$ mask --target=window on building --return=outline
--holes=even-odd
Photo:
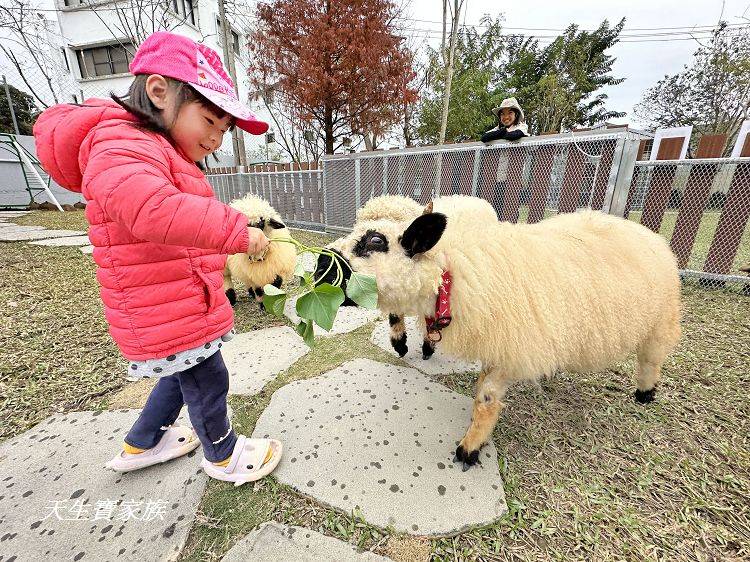
[[[117,44],[76,50],[76,53],[82,78],[89,78],[106,76],[127,73],[131,56],[130,52],[134,51],[132,44],[129,43],[125,44]]]
[[[87,0],[64,0],[64,5],[70,7],[75,7],[83,5],[87,3]]]
[[[237,55],[241,56],[242,52],[242,35],[230,28],[231,38],[231,50]],[[220,45],[223,45],[223,41],[221,20],[217,16],[216,23],[216,27]]]
[[[195,26],[197,25],[197,0],[171,0],[171,10],[182,20]]]
[[[62,58],[65,64],[66,69],[69,73],[70,71],[70,67],[68,59],[66,49],[64,48],[60,48],[61,52]]]

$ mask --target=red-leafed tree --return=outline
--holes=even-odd
[[[400,121],[402,103],[416,99],[416,92],[409,86],[414,77],[411,52],[402,44],[394,22],[400,11],[392,0],[276,0],[257,4],[258,24],[249,41],[253,57],[249,73],[255,90],[282,96],[286,106],[302,120],[318,122],[325,139],[325,153],[333,153],[338,138],[352,134],[362,135],[370,146],[373,137],[381,136],[393,125]]]

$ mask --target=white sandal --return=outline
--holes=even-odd
[[[120,472],[129,472],[165,462],[184,455],[196,449],[201,444],[193,428],[174,425],[168,428],[156,446],[141,453],[131,454],[122,451],[106,464],[105,468]]]
[[[239,435],[229,462],[226,466],[219,466],[203,458],[201,465],[208,476],[223,481],[232,482],[237,486],[258,480],[270,474],[280,462],[283,450],[283,446],[280,441],[272,439],[249,438]],[[272,455],[267,462],[263,462],[270,448]]]

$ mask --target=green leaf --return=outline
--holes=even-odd
[[[377,308],[377,299],[378,301],[376,278],[371,275],[353,272],[347,284],[346,294],[356,303],[363,308],[373,309]]]
[[[337,311],[345,299],[343,290],[339,287],[335,287],[327,283],[325,283],[316,287],[310,292],[302,296],[297,300],[296,307],[297,313],[300,317],[314,322],[327,331],[331,330]]]
[[[286,291],[282,289],[278,288],[273,285],[269,284],[268,284],[263,287],[263,289],[265,294],[268,295],[274,295],[272,296],[281,295],[286,295]]]
[[[287,293],[284,291],[269,284],[264,287],[264,292],[263,303],[264,307],[267,311],[275,316],[280,317],[284,317],[284,309],[287,297]]]
[[[308,346],[312,348],[314,345],[314,334],[313,323],[310,321],[305,319],[301,319],[300,323],[296,327],[297,332],[303,339]]]
[[[294,276],[299,277],[304,277],[304,275],[306,271],[303,266],[301,259],[298,258],[293,274]]]

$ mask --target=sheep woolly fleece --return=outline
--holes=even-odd
[[[269,246],[265,258],[261,261],[250,261],[247,254],[236,254],[228,256],[225,274],[225,289],[231,288],[231,284],[227,278],[228,273],[234,279],[241,281],[248,288],[261,288],[268,284],[272,284],[278,275],[286,283],[292,278],[296,264],[297,257],[295,247],[291,244],[279,242],[272,242]],[[256,224],[263,218],[266,222],[264,233],[270,238],[290,238],[291,234],[288,229],[273,229],[266,223],[271,219],[283,222],[278,212],[266,201],[254,195],[249,195],[231,202],[230,206],[247,216],[249,223]]]
[[[354,270],[376,275],[381,309],[400,315],[431,316],[443,269],[447,267],[453,276],[452,303],[453,322],[442,332],[441,344],[448,353],[470,360],[481,360],[485,372],[496,370],[505,381],[533,378],[562,369],[584,372],[603,369],[637,351],[641,369],[655,364],[656,371],[679,339],[680,284],[676,261],[665,239],[636,223],[591,211],[556,216],[531,226],[497,222],[476,228],[476,221],[454,215],[436,247],[410,260],[396,242],[408,224],[384,220],[359,223],[348,238],[344,250]],[[351,248],[370,228],[388,236],[390,252],[375,252],[366,258],[354,256]]]

